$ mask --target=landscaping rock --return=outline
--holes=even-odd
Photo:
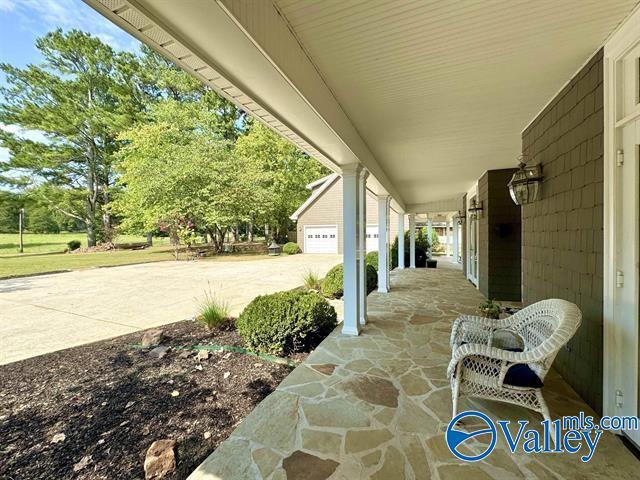
[[[200,361],[209,359],[211,355],[211,352],[207,350],[199,350],[197,354],[197,359]]]
[[[189,358],[192,356],[194,352],[190,350],[182,350],[179,355],[179,357],[184,359]]]
[[[176,441],[171,439],[164,439],[153,442],[147,451],[144,463],[145,479],[160,479],[175,471],[176,467],[176,458],[175,453]]]
[[[164,331],[161,329],[153,329],[155,330],[150,330],[144,333],[141,340],[141,346],[146,347],[157,345],[161,343],[164,337]]]
[[[76,472],[80,471],[92,462],[92,458],[91,455],[89,455],[84,457],[78,462],[73,466],[73,471]]]
[[[163,358],[168,353],[170,348],[166,346],[159,346],[149,351],[148,355],[159,359]]]
[[[63,433],[58,433],[54,435],[51,441],[51,443],[57,443],[62,442],[66,439],[66,435]]]

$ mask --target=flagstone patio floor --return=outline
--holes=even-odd
[[[451,418],[451,401],[446,369],[450,356],[448,342],[452,322],[459,314],[472,313],[484,298],[463,276],[458,265],[442,259],[436,269],[401,270],[392,272],[392,291],[387,294],[372,293],[368,299],[368,323],[359,337],[342,336],[339,327],[261,403],[191,476],[190,480],[231,479],[377,479],[381,480],[412,479],[592,479],[598,478],[623,479],[639,478],[640,463],[616,436],[605,432],[590,463],[582,463],[578,454],[511,454],[503,438],[499,438],[496,449],[481,462],[466,463],[456,459],[446,447],[444,432]],[[554,417],[582,412],[595,415],[553,369],[545,380],[544,393]],[[473,408],[484,412],[494,419],[540,421],[539,416],[522,408],[496,402],[462,399],[461,410]],[[465,443],[469,452],[479,452],[487,440],[481,435]]]

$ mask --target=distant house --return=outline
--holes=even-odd
[[[311,193],[309,197],[290,218],[298,223],[296,228],[298,243],[304,253],[342,253],[343,213],[343,198],[342,177],[337,174],[331,174],[307,185]],[[376,197],[369,193],[367,197],[366,210],[367,223],[366,234],[366,251],[378,251],[378,209]],[[396,238],[398,229],[398,214],[391,209],[390,222],[390,243]]]

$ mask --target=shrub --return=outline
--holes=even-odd
[[[376,269],[370,265],[366,265],[366,276],[367,294],[368,294],[375,290],[378,286],[378,275]]]
[[[367,253],[365,257],[365,261],[367,265],[370,265],[375,268],[376,271],[378,271],[378,259],[379,261],[378,253],[377,251],[373,251],[368,253]]]
[[[327,297],[332,298],[342,298],[344,291],[344,274],[343,265],[340,264],[333,267],[327,274],[322,284],[322,294]],[[375,268],[370,265],[366,265],[366,274],[367,294],[374,290],[377,286],[377,273]]]
[[[415,237],[416,257],[416,267],[426,267],[426,259],[428,258],[431,247],[424,228],[417,230]],[[391,247],[391,264],[392,268],[397,268],[398,264],[398,237],[396,237]],[[409,267],[410,248],[409,231],[407,230],[404,234],[405,239],[404,243],[405,259],[405,267]]]
[[[292,255],[301,253],[301,250],[298,244],[294,242],[288,242],[283,246],[282,250],[285,254]]]
[[[220,328],[229,323],[229,303],[218,298],[209,291],[205,293],[204,301],[201,302],[199,314],[196,316],[196,320],[205,326],[209,330],[216,328]]]
[[[236,322],[238,332],[244,340],[248,348],[260,352],[274,354],[290,354],[294,352],[306,351],[316,346],[327,335],[337,326],[337,318],[335,310],[326,300],[316,293],[298,290],[278,293],[256,297],[244,310]]]
[[[303,276],[304,287],[309,290],[321,291],[322,285],[322,281],[318,275],[315,272],[309,271]]]
[[[78,240],[72,240],[67,243],[68,250],[71,251],[79,249],[81,246],[81,242]]]
[[[321,289],[324,296],[331,298],[341,298],[343,295],[343,265],[339,264],[331,268],[323,280]]]

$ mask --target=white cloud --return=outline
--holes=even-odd
[[[15,11],[20,15],[22,24],[38,35],[42,35],[46,31],[61,28],[66,30],[75,28],[88,32],[96,36],[116,49],[135,51],[138,47],[138,42],[114,24],[85,4],[80,0],[0,0],[0,10],[5,3],[8,9]]]
[[[15,8],[15,4],[13,0],[0,0],[0,11],[13,11]]]

